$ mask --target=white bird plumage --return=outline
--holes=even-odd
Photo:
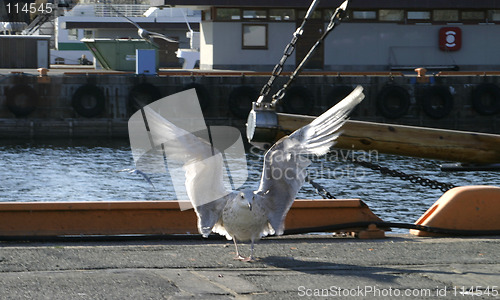
[[[124,18],[138,29],[138,35],[145,40],[152,44],[154,43],[153,39],[156,38],[164,39],[168,42],[173,43],[178,43],[180,42],[171,38],[170,38],[163,34],[146,30],[140,26],[138,24],[122,13],[114,8],[112,5],[110,5],[111,9]]]
[[[340,129],[355,106],[363,100],[362,86],[358,86],[343,100],[310,123],[277,141],[264,155],[264,165],[259,187],[256,191],[247,190],[240,192],[226,190],[223,183],[223,156],[206,141],[176,126],[149,108],[144,107],[154,144],[164,143],[166,155],[183,163],[186,177],[186,190],[198,217],[198,230],[206,238],[212,231],[233,239],[236,249],[236,259],[253,260],[254,241],[269,234],[283,235],[285,218],[299,190],[306,180],[306,168],[309,164],[309,160],[301,155],[323,155],[327,152],[341,133]],[[245,259],[240,256],[236,242],[237,241],[251,241],[251,256]]]

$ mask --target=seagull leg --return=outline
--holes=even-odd
[[[252,237],[251,242],[251,255],[248,257],[243,259],[243,261],[248,262],[253,262],[254,260],[254,255],[253,257],[254,249],[254,240]]]
[[[237,238],[233,237],[233,241],[235,246],[236,252],[236,256],[232,259],[239,260],[244,260],[245,258],[240,255],[238,249],[236,239]]]

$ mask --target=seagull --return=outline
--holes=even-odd
[[[348,96],[307,125],[282,138],[264,153],[263,169],[258,190],[231,191],[227,189],[223,182],[224,170],[223,154],[213,147],[210,143],[175,125],[147,106],[143,109],[151,132],[152,142],[156,145],[163,143],[162,151],[165,151],[166,156],[181,163],[185,173],[185,185],[187,194],[196,213],[198,230],[203,237],[207,237],[213,232],[224,236],[229,240],[233,240],[236,251],[235,259],[245,261],[254,261],[254,243],[264,236],[283,234],[285,217],[293,203],[297,193],[304,183],[307,175],[306,169],[310,162],[305,155],[325,155],[341,133],[341,128],[346,121],[349,114],[363,99],[362,87],[358,86]],[[251,241],[251,254],[247,257],[241,256],[236,242],[247,242]]]
[[[173,39],[168,37],[163,34],[155,32],[149,31],[141,27],[135,22],[117,10],[112,6],[110,5],[113,11],[114,11],[124,18],[138,29],[138,35],[145,40],[152,44],[154,44],[153,40],[154,38],[158,38],[166,40],[167,42],[174,43],[179,43],[179,41]]]
[[[116,172],[126,172],[130,174],[135,174],[140,175],[152,186],[155,191],[156,189],[149,176],[142,171],[137,169],[133,169],[127,168],[125,169],[119,170]]]

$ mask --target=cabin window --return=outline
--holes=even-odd
[[[458,21],[459,17],[459,13],[458,10],[434,10],[433,13],[433,19],[434,21],[449,22],[453,22]]]
[[[483,11],[462,11],[461,14],[461,19],[465,21],[480,21],[485,20],[485,12]]]
[[[207,20],[212,20],[212,10],[210,9],[206,10],[203,10],[202,13],[202,20],[209,21]]]
[[[403,21],[404,17],[404,10],[380,9],[382,10],[379,10],[379,20],[382,21]]]
[[[270,9],[269,12],[269,19],[275,21],[294,21],[295,19],[295,10],[293,9]]]
[[[265,10],[243,10],[243,19],[266,19],[267,17],[267,11]]]
[[[219,20],[240,20],[241,18],[241,13],[240,9],[234,8],[217,8],[216,11],[216,19]]]
[[[94,38],[94,34],[93,30],[88,30],[86,29],[82,32],[84,32],[84,38],[85,38],[89,39]]]
[[[489,10],[488,13],[488,21],[499,22],[500,20],[500,10]]]
[[[376,11],[353,11],[352,14],[352,18],[355,20],[375,20],[377,17]]]
[[[430,20],[431,16],[431,15],[430,11],[408,11],[407,14],[407,19],[413,21],[426,21]]]
[[[68,32],[68,40],[79,40],[78,35],[78,29],[69,29]]]
[[[268,34],[267,30],[268,30],[267,24],[242,24],[242,49],[268,49],[268,44],[267,42],[268,38]]]

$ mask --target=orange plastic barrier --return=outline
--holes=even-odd
[[[183,207],[187,205],[186,201],[133,201],[129,202],[76,202],[0,203],[0,236],[53,236],[76,235],[111,235],[134,234],[197,234],[196,217],[193,209],[181,211],[179,207],[179,202],[184,202]],[[375,215],[364,202],[358,199],[346,199],[342,200],[296,200],[287,215],[285,227],[291,229],[306,228],[360,222],[381,222],[382,220]]]
[[[415,224],[433,227],[457,230],[500,230],[500,187],[488,186],[466,186],[454,188],[445,193],[417,220]],[[443,234],[434,233],[411,229],[409,233],[419,236],[442,236]]]

